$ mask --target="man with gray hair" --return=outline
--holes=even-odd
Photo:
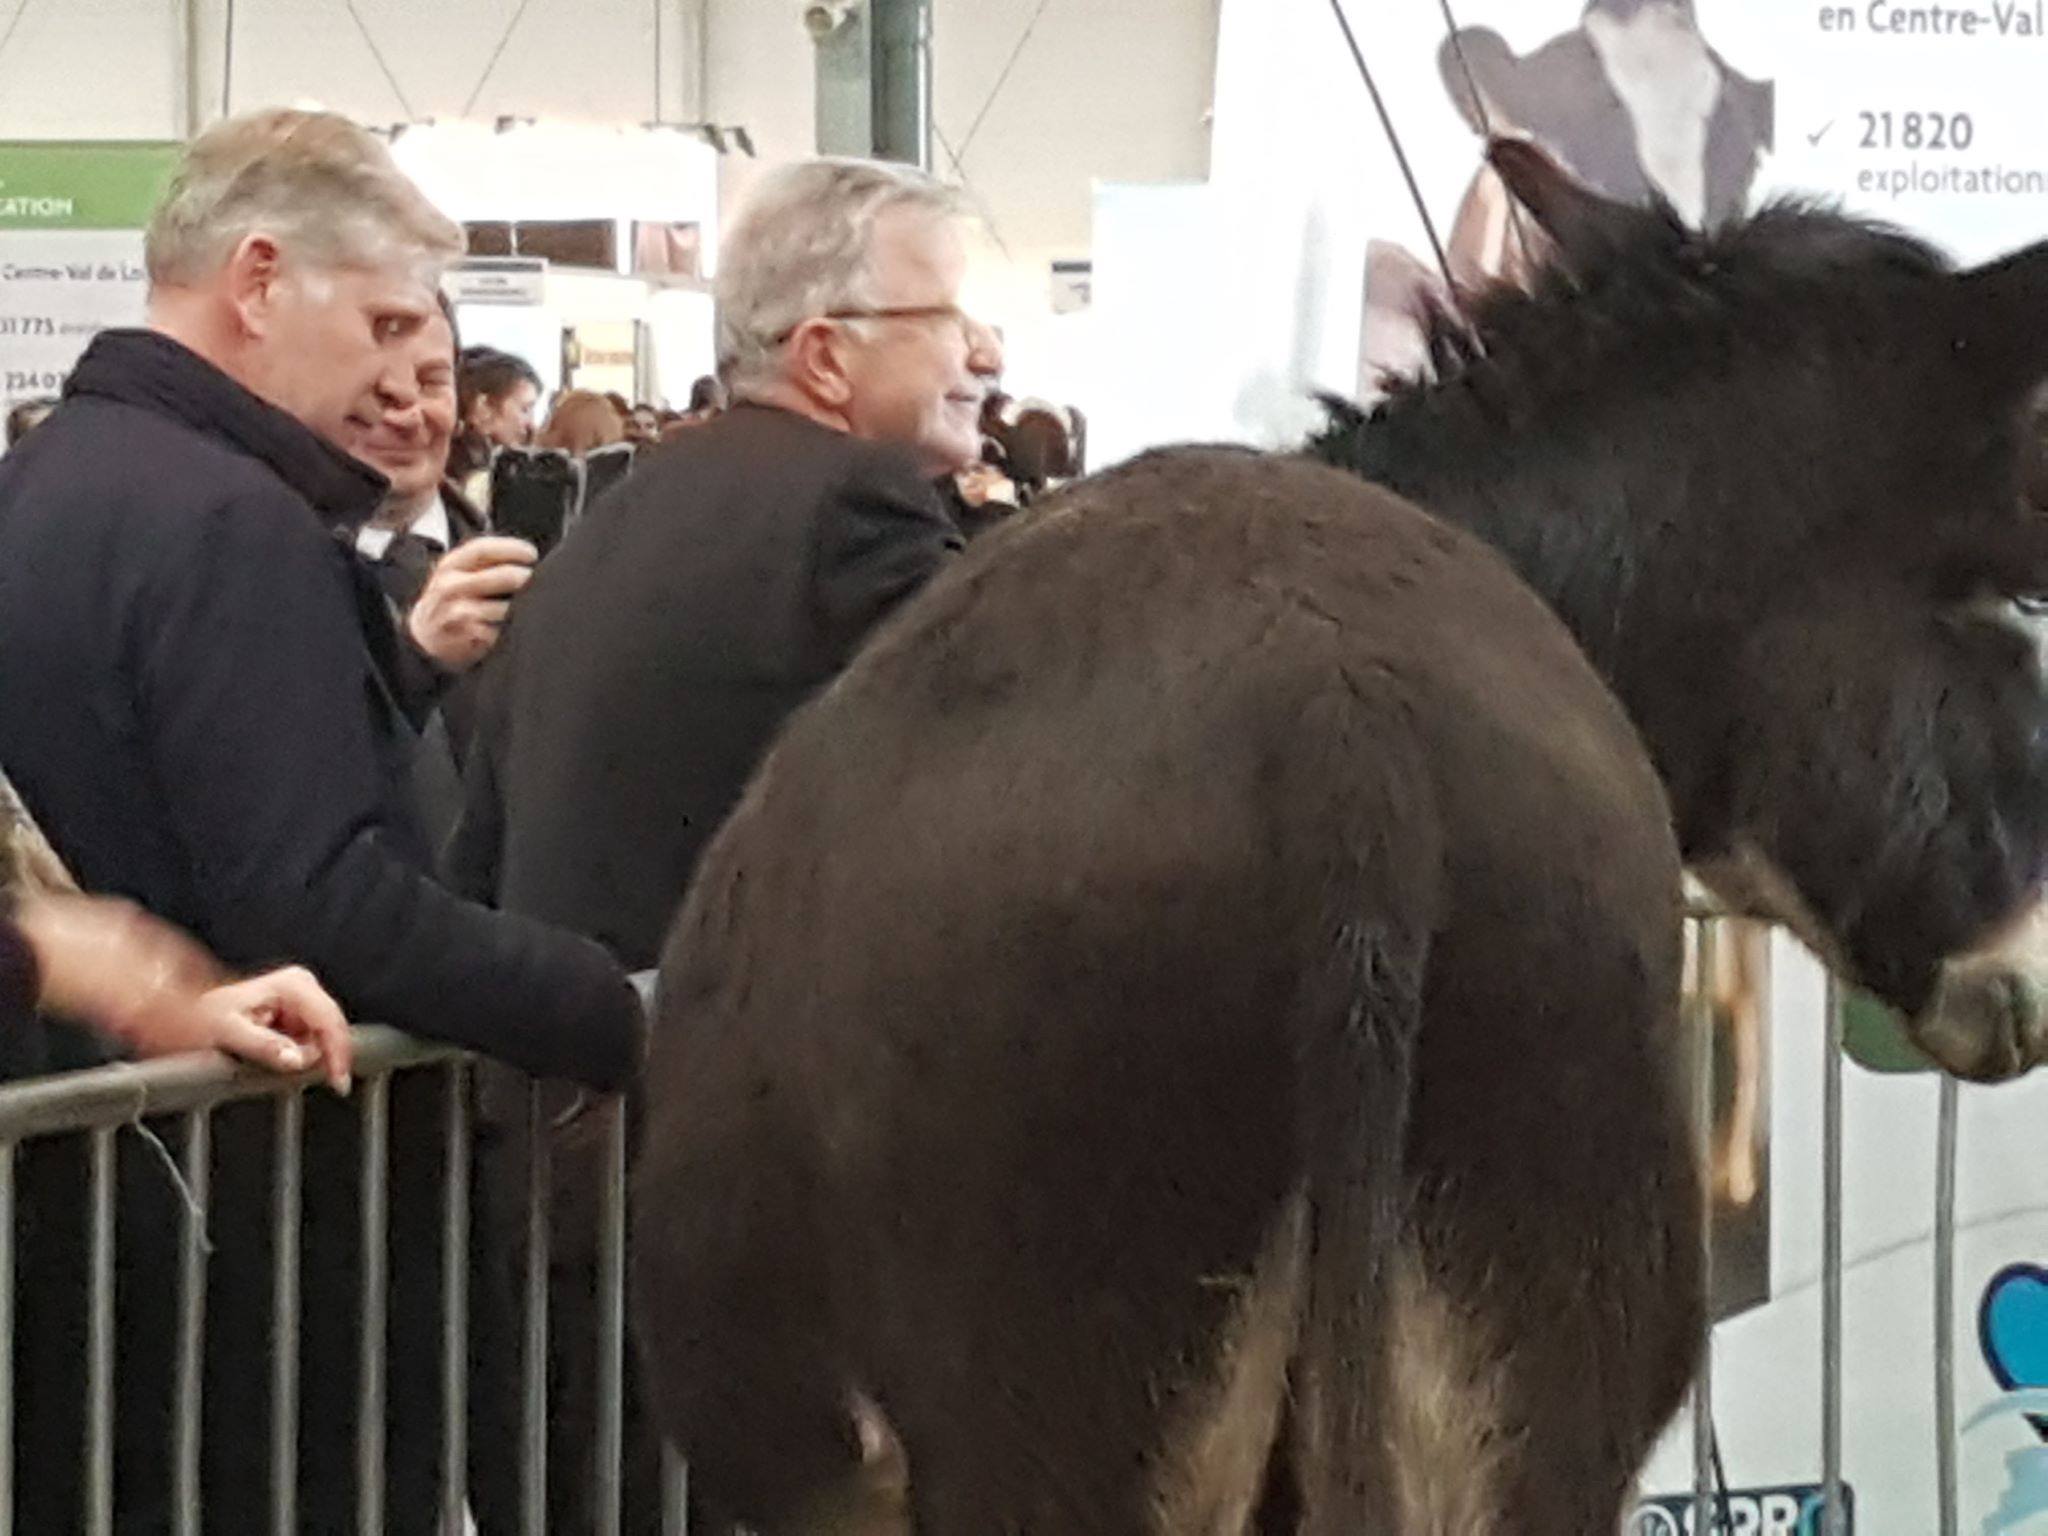
[[[960,542],[933,483],[979,458],[979,407],[1002,362],[997,336],[960,307],[968,260],[965,208],[955,190],[910,167],[817,159],[766,174],[721,249],[717,286],[720,365],[733,408],[660,449],[579,527],[527,591],[487,685],[480,767],[456,850],[465,881],[506,904],[599,937],[634,969],[652,966],[689,872],[786,714],[838,672],[873,624],[937,570]]]
[[[382,595],[347,540],[385,494],[385,480],[340,447],[419,407],[413,338],[439,319],[435,283],[463,237],[399,172],[381,143],[344,119],[316,112],[268,111],[220,124],[194,141],[148,234],[149,327],[97,336],[52,417],[0,463],[0,758],[57,849],[86,887],[126,896],[195,934],[232,966],[295,961],[314,971],[350,1012],[606,1088],[637,1070],[638,1005],[620,968],[589,940],[462,901],[435,883],[408,802],[409,725],[392,696],[398,635]],[[271,1493],[258,1427],[267,1422],[268,1117],[216,1116],[204,1459],[208,1529],[265,1529]],[[440,1087],[419,1075],[390,1087],[391,1336],[385,1503],[390,1531],[431,1531],[437,1522]],[[122,1529],[168,1529],[169,1365],[178,1212],[161,1178],[124,1180],[117,1501]],[[356,1375],[356,1116],[317,1096],[307,1103],[301,1373],[325,1394]],[[50,1443],[21,1457],[19,1529],[77,1530],[77,1420],[61,1405],[81,1359],[59,1252],[23,1302],[51,1316],[23,1319],[17,1423]],[[303,1529],[353,1527],[355,1429],[346,1404],[308,1401],[293,1487]]]
[[[929,579],[961,544],[933,483],[979,457],[979,408],[1002,359],[997,337],[960,307],[969,233],[958,193],[914,168],[826,159],[786,166],[765,175],[721,247],[717,285],[720,368],[734,403],[716,419],[653,451],[541,567],[484,677],[482,723],[468,759],[470,800],[455,844],[460,882],[473,893],[601,939],[633,969],[651,968],[694,865],[787,715],[836,675],[880,618]],[[590,1402],[556,1411],[551,1530],[585,1529]],[[587,1309],[591,1292],[564,1231],[556,1252],[561,1306]],[[515,1141],[524,1125],[508,1095],[492,1115]],[[554,1334],[566,1351],[593,1335],[566,1317]],[[572,1150],[558,1150],[559,1186],[575,1187]],[[562,1380],[590,1379],[565,1362]]]

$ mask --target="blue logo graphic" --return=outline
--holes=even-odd
[[[2013,1264],[2000,1272],[1987,1287],[1979,1312],[1980,1343],[1987,1363],[1996,1381],[2009,1392],[2048,1387],[2048,1269],[2029,1264]]]
[[[2007,1395],[1978,1412],[1963,1426],[1966,1432],[2016,1415],[2025,1418],[2041,1439],[2048,1440],[2048,1270],[2032,1264],[2015,1264],[1999,1272],[1987,1287],[1979,1309],[1979,1341],[1988,1369]],[[2048,1444],[2027,1447],[2006,1458],[2011,1480],[1997,1508],[1984,1522],[1981,1536],[2000,1536],[2048,1512]]]
[[[1820,1536],[1824,1525],[1825,1491],[1815,1484],[1732,1491],[1724,1504],[1713,1498],[1700,1536]],[[1625,1529],[1625,1536],[1693,1536],[1695,1506],[1691,1495],[1673,1495],[1648,1499],[1637,1507]],[[1841,1494],[1839,1536],[1853,1536],[1856,1527],[1854,1488],[1845,1484]]]

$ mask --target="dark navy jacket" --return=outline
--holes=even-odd
[[[607,1087],[633,1074],[642,1032],[637,1001],[613,959],[593,941],[462,901],[432,881],[410,807],[411,728],[392,694],[397,636],[386,599],[345,538],[384,491],[381,479],[166,336],[126,330],[95,339],[54,415],[0,462],[0,763],[85,888],[126,895],[191,930],[236,967],[300,961],[322,978],[355,1016],[473,1047],[530,1069]],[[270,1491],[260,1427],[268,1421],[272,1121],[260,1103],[214,1112],[203,1468],[205,1530],[223,1535],[266,1528]],[[73,1137],[26,1147],[19,1161],[16,1515],[21,1530],[81,1529],[79,1459],[87,1330],[81,1158]],[[412,1536],[438,1531],[445,1082],[438,1073],[409,1073],[388,1086],[386,1446],[383,1529]],[[354,1418],[364,1140],[355,1108],[316,1091],[305,1098],[301,1243],[299,1529],[336,1532],[357,1526]],[[118,1162],[116,1529],[168,1530],[176,1256],[184,1206],[152,1157],[128,1149]]]
[[[628,1077],[637,1059],[638,1008],[618,967],[590,941],[461,901],[434,883],[410,807],[406,773],[414,737],[391,692],[398,642],[380,591],[335,530],[361,522],[383,491],[382,479],[172,340],[154,332],[113,331],[94,340],[54,415],[0,463],[0,762],[85,889],[126,895],[195,933],[234,966],[305,963],[351,1013],[487,1052],[533,1070],[612,1087]]]

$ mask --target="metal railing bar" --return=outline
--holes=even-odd
[[[241,1101],[279,1098],[322,1081],[317,1072],[286,1076],[234,1064],[213,1054],[169,1057],[145,1063],[115,1065],[24,1080],[0,1087],[0,1142],[18,1142],[59,1133],[119,1126],[135,1120],[144,1108],[150,1115],[175,1114]],[[355,1076],[367,1079],[400,1070],[465,1059],[465,1053],[453,1046],[423,1042],[384,1026],[358,1026],[355,1030]]]
[[[95,1129],[90,1140],[90,1188],[88,1379],[87,1428],[85,1452],[85,1519],[88,1536],[112,1536],[114,1508],[113,1447],[114,1426],[115,1204],[116,1148],[113,1128]]]
[[[14,1514],[14,1392],[13,1347],[15,1339],[15,1147],[10,1143],[0,1145],[0,1536],[13,1536]]]
[[[1713,974],[1716,962],[1717,921],[1697,918],[1691,924],[1694,970],[1692,1009],[1695,1043],[1695,1131],[1701,1183],[1700,1232],[1702,1291],[1711,1300],[1713,1290],[1712,1204],[1714,1052]],[[1692,1402],[1693,1473],[1693,1509],[1691,1530],[1703,1534],[1712,1531],[1714,1485],[1713,1328],[1710,1316],[1701,1349]]]
[[[273,1251],[271,1343],[271,1483],[273,1536],[295,1536],[297,1525],[296,1495],[298,1474],[300,1239],[304,1099],[295,1091],[279,1101],[276,1111],[272,1213]]]
[[[442,1384],[443,1413],[443,1528],[450,1532],[464,1529],[467,1482],[468,1290],[470,1254],[470,1138],[467,1065],[457,1061],[447,1068],[442,1317],[443,1329]]]
[[[383,1536],[388,1275],[388,1199],[389,1077],[377,1076],[361,1079],[360,1204],[360,1240],[359,1385],[357,1411],[357,1523],[359,1536]]]
[[[1955,1358],[1956,1198],[1960,1092],[1956,1080],[1944,1074],[1939,1081],[1935,1228],[1933,1252],[1934,1272],[1934,1350],[1938,1536],[1959,1536]]]
[[[526,1536],[547,1536],[547,1439],[549,1228],[551,1169],[551,1127],[539,1083],[529,1084],[527,1125],[529,1161],[527,1191],[521,1439],[521,1527]]]
[[[663,1444],[660,1457],[661,1481],[661,1536],[687,1536],[688,1471],[686,1463],[668,1445]]]
[[[625,1186],[627,1129],[624,1098],[613,1098],[604,1110],[605,1161],[599,1213],[597,1415],[595,1536],[619,1536],[622,1516],[624,1436],[624,1257],[626,1234]]]
[[[211,1113],[198,1109],[187,1116],[182,1174],[187,1200],[180,1237],[179,1313],[175,1386],[176,1414],[173,1427],[173,1529],[176,1536],[197,1536],[201,1528],[201,1452],[207,1272],[206,1214],[210,1188],[211,1154]]]
[[[1821,1536],[1844,1536],[1842,1433],[1843,1301],[1843,1066],[1846,1022],[1842,987],[1830,973],[1826,986],[1826,1050],[1823,1104],[1823,1206],[1821,1427],[1824,1507]]]

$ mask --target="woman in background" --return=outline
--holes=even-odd
[[[538,447],[563,451],[580,458],[597,449],[625,441],[625,424],[618,410],[603,395],[584,390],[570,390],[559,398],[537,441]]]
[[[458,355],[457,384],[458,428],[450,448],[447,475],[473,504],[481,506],[488,493],[488,474],[492,452],[499,447],[525,447],[533,438],[533,414],[543,388],[537,372],[522,358],[485,346],[463,348]]]

